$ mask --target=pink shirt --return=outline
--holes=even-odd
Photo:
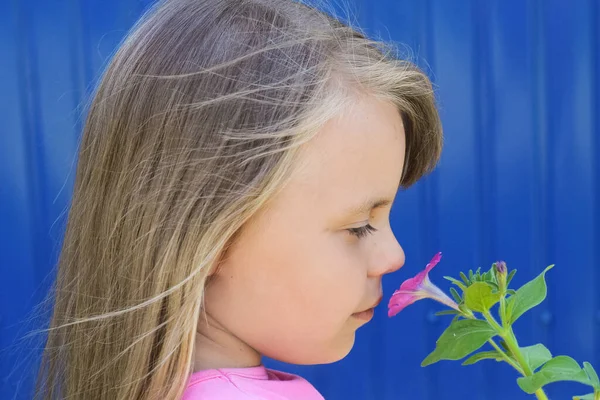
[[[240,400],[260,399],[269,400],[324,400],[323,396],[306,380],[296,375],[266,368],[262,365],[248,368],[225,368],[199,371],[192,374],[189,379],[187,388],[181,400],[203,400],[207,399]]]

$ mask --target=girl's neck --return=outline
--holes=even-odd
[[[213,318],[207,313],[202,312],[200,317],[196,334],[193,362],[193,372],[210,369],[229,368],[244,368],[262,365],[261,355],[257,351],[225,329]]]

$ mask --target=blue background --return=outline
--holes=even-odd
[[[384,280],[384,299],[371,323],[358,330],[355,348],[346,359],[328,366],[289,366],[267,359],[267,365],[304,375],[329,399],[530,399],[516,385],[516,373],[506,364],[487,360],[465,368],[455,361],[444,361],[422,369],[420,365],[451,318],[432,315],[443,308],[430,300],[418,302],[394,318],[387,319],[385,302],[402,281],[418,272],[438,250],[445,254],[430,278],[445,289],[449,286],[442,276],[477,267],[487,270],[498,258],[519,271],[512,282],[519,286],[539,274],[548,264],[557,264],[547,275],[549,295],[543,303],[523,316],[514,327],[522,346],[542,342],[556,355],[567,354],[581,362],[588,360],[600,371],[600,273],[596,264],[600,254],[600,6],[597,0],[462,0],[359,0],[350,3],[368,33],[404,43],[437,86],[446,140],[440,165],[434,174],[398,196],[392,214],[392,226],[407,255],[405,268]],[[39,324],[28,319],[34,306],[42,299],[51,282],[73,184],[77,139],[80,132],[85,102],[107,60],[125,34],[149,3],[135,0],[1,0],[0,5],[0,268],[0,399],[29,399],[38,350],[17,339]],[[576,383],[554,383],[546,390],[551,399],[570,399],[572,395],[591,391]]]

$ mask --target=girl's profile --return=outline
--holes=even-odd
[[[400,188],[408,188],[434,168],[441,153],[442,131],[430,79],[413,64],[400,58],[393,45],[365,37],[364,33],[315,6],[290,0],[166,0],[156,3],[128,33],[104,71],[89,105],[80,143],[74,189],[52,297],[54,303],[35,398],[128,399],[319,399],[323,397],[305,378],[264,367],[262,356],[294,364],[328,364],[344,358],[355,344],[355,331],[370,320],[374,307],[382,299],[381,277],[402,267],[406,255],[390,229],[389,212]]]

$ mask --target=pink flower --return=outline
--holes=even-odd
[[[415,277],[408,279],[401,284],[399,290],[396,290],[390,299],[388,306],[388,317],[394,316],[409,305],[421,299],[430,298],[446,305],[458,311],[460,311],[456,303],[440,289],[429,280],[428,274],[441,259],[441,252],[438,252],[426,266],[424,270],[418,273]]]

